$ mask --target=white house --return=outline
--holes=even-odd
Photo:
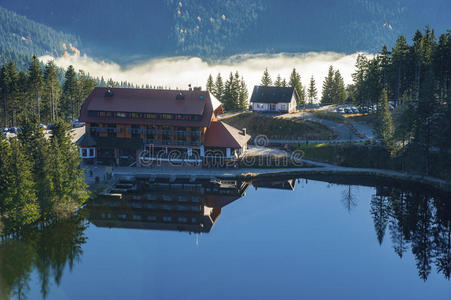
[[[294,112],[296,110],[297,100],[299,99],[299,95],[293,87],[286,87],[264,86],[255,86],[250,100],[252,110],[257,111],[281,112],[288,113]]]

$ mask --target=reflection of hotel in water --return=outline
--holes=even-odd
[[[189,183],[165,182],[151,183],[147,182],[138,183],[137,191],[131,191],[124,193],[121,199],[116,198],[98,199],[90,201],[88,208],[90,221],[99,227],[145,229],[185,231],[198,233],[203,232],[209,232],[221,213],[221,208],[238,199],[244,195],[250,183],[239,181],[210,181],[202,183]]]
[[[112,197],[90,200],[88,208],[90,222],[99,227],[184,231],[197,233],[210,231],[220,215],[223,207],[245,195],[250,182],[231,180],[208,180],[192,182],[188,180],[179,182],[169,179],[165,180],[154,180],[148,179],[129,182],[120,182],[116,185],[117,191],[122,193],[122,197]],[[251,183],[256,187],[278,189],[294,189],[295,179],[274,182],[266,181]]]

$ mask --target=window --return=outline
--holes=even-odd
[[[173,119],[173,115],[171,114],[163,114],[161,115],[162,119],[171,120]]]
[[[155,114],[146,113],[145,115],[144,113],[144,118],[147,119],[157,119],[157,115]]]
[[[80,154],[81,158],[94,158],[96,157],[96,153],[95,148],[80,148]]]
[[[102,112],[98,112],[98,117],[107,118],[111,118],[112,116],[112,112],[104,112],[100,111]]]
[[[142,119],[142,113],[131,113],[131,118],[134,119]]]
[[[116,117],[121,118],[126,118],[127,117],[127,113],[123,112],[117,112],[116,115]]]

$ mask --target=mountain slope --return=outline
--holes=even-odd
[[[77,51],[80,44],[80,39],[73,35],[57,31],[49,27],[30,20],[24,17],[0,7],[0,64],[12,59],[21,67],[30,59],[33,54],[40,55],[46,54],[59,56],[64,54],[67,51],[72,52]]]
[[[117,0],[94,0],[83,2],[82,6],[77,2],[62,0],[58,1],[52,0],[0,0],[0,4],[32,19],[66,32],[75,32],[82,37],[88,54],[127,61],[150,57],[174,55],[199,55],[206,58],[211,58],[250,52],[284,52],[325,51],[349,52],[362,51],[377,51],[383,43],[392,46],[397,36],[403,34],[410,37],[416,29],[429,25],[440,33],[451,27],[451,0],[378,0],[351,0],[341,1],[319,0],[211,0],[207,1],[195,0],[166,0],[158,1],[136,0],[125,1]]]

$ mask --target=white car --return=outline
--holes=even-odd
[[[79,121],[80,120],[76,120],[71,123],[73,128],[77,128],[85,126],[85,122]]]

